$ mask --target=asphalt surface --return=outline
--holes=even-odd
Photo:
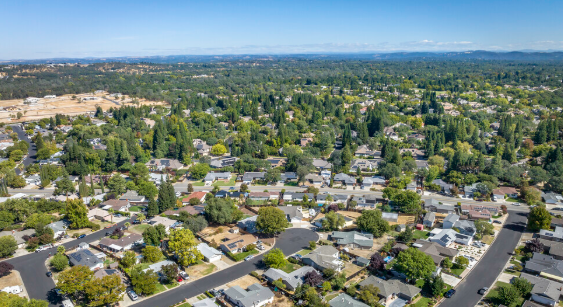
[[[17,133],[19,140],[22,140],[26,142],[30,145],[28,150],[28,154],[27,155],[23,162],[24,166],[27,166],[36,162],[36,147],[35,143],[32,143],[23,129],[20,125],[13,125],[11,126],[13,130],[13,131]],[[19,176],[20,174],[20,170],[16,168],[16,172]]]
[[[45,262],[48,257],[50,252],[52,254],[56,253],[56,248],[51,249],[7,260],[6,262],[11,263],[20,274],[22,278],[27,291],[30,298],[39,299],[48,301],[50,306],[60,306],[61,300],[59,296],[54,292],[55,284],[51,278],[46,276],[47,270]],[[67,250],[77,245],[82,242],[90,243],[105,237],[105,233],[110,230],[106,229],[102,229],[89,235],[82,239],[76,239],[66,243],[62,244]],[[120,227],[128,220],[116,224]]]
[[[483,287],[493,288],[492,286],[498,276],[503,270],[505,265],[509,259],[523,232],[525,230],[527,218],[525,213],[519,212],[509,211],[509,216],[503,228],[496,239],[483,258],[479,261],[477,265],[456,289],[456,292],[452,298],[446,298],[440,305],[440,307],[457,307],[474,306],[484,297],[476,292]]]
[[[175,304],[185,299],[190,298],[223,285],[229,282],[244,276],[257,269],[263,268],[261,263],[264,253],[249,261],[245,261],[218,272],[199,279],[196,281],[174,288],[174,289],[142,301],[134,305],[136,307],[167,307]],[[319,237],[316,233],[308,229],[295,228],[291,228],[280,234],[274,247],[282,249],[285,255],[290,255],[309,246],[308,241],[317,241]]]

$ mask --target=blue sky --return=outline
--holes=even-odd
[[[262,54],[348,52],[431,51],[496,50],[563,50],[563,1],[536,0],[532,1],[464,1],[453,0],[383,1],[291,1],[248,0],[242,1],[206,1],[82,0],[78,1],[40,0],[26,0],[14,1],[2,0],[0,4],[0,59],[28,59],[66,57],[96,57],[192,54]]]

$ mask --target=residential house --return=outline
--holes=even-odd
[[[130,190],[129,190],[120,197],[119,200],[123,200],[133,204],[141,204],[148,203],[147,199],[144,197],[146,196],[140,195],[136,192],[138,191]]]
[[[354,186],[356,183],[356,178],[344,173],[337,173],[333,178],[333,184],[339,184],[347,186]]]
[[[243,234],[245,235],[240,235],[236,237],[224,242],[220,245],[220,249],[226,253],[231,253],[236,254],[234,253],[244,252],[246,247],[250,244],[254,244],[256,243],[258,239],[253,235],[249,234]]]
[[[65,234],[67,229],[70,225],[70,222],[66,220],[61,220],[49,224],[46,226],[52,229],[54,234],[54,238],[57,238]]]
[[[130,202],[126,200],[110,199],[100,204],[101,208],[105,210],[113,209],[114,211],[127,212],[130,207]]]
[[[230,166],[234,166],[235,162],[239,159],[236,157],[228,157],[226,158],[220,158],[211,160],[210,165],[213,168],[222,168]]]
[[[170,209],[164,212],[165,215],[172,215],[179,216],[181,211],[182,212],[186,212],[190,215],[199,215],[204,213],[205,211],[205,206],[201,205],[196,205],[194,206],[188,205],[183,207]]]
[[[340,294],[336,297],[330,300],[328,303],[330,307],[368,307],[370,306],[359,301],[344,293],[343,293],[341,294]]]
[[[215,197],[218,198],[224,198],[228,197],[234,199],[240,199],[241,197],[245,198],[247,197],[249,193],[245,192],[231,191],[221,190],[215,194]]]
[[[285,192],[283,196],[283,200],[286,201],[302,201],[305,195],[307,196],[307,198],[309,201],[314,199],[314,197],[315,197],[313,193],[303,193],[289,192]]]
[[[399,150],[401,155],[410,154],[415,160],[419,160],[424,159],[425,155],[425,151],[423,150],[418,149],[414,148],[402,148]]]
[[[458,255],[459,251],[455,249],[449,248],[436,243],[424,240],[419,240],[414,241],[416,242],[411,245],[417,248],[421,251],[432,257],[433,261],[434,261],[435,265],[440,266],[443,259],[448,258],[453,261],[456,256]]]
[[[89,249],[82,249],[68,255],[70,262],[71,266],[87,266],[91,270],[95,270],[103,268],[103,260],[94,255]]]
[[[33,174],[35,175],[31,175],[25,178],[26,184],[27,185],[40,185],[41,183],[41,179],[39,175],[37,174]]]
[[[158,274],[160,280],[167,278],[166,277],[162,272],[162,269],[163,267],[169,265],[174,264],[176,263],[170,260],[164,260],[150,265],[149,264],[148,268],[144,269],[143,272],[148,272],[146,271],[151,270],[154,272]]]
[[[495,200],[503,200],[505,197],[505,195],[509,197],[510,198],[517,198],[518,194],[517,190],[513,187],[499,187],[498,189],[494,189],[493,192],[493,196]]]
[[[560,205],[563,204],[563,196],[560,194],[559,194],[552,192],[548,192],[544,193],[542,191],[541,197],[542,195],[542,198],[546,204]]]
[[[191,304],[191,306],[196,307],[215,307],[219,306],[215,303],[215,298],[209,298],[209,297],[202,300],[200,300]]]
[[[287,161],[287,159],[285,158],[269,158],[271,159],[266,159],[270,164],[272,169],[273,168],[282,167],[286,165]]]
[[[468,185],[464,186],[464,193],[466,198],[473,198],[474,196],[474,192],[478,191],[477,190],[477,185],[480,183],[475,183],[471,185]]]
[[[280,179],[278,182],[283,184],[288,182],[297,180],[298,178],[297,174],[294,172],[286,172],[280,174]]]
[[[228,289],[224,292],[226,299],[231,302],[234,306],[241,307],[260,307],[273,302],[274,297],[274,293],[268,288],[263,286],[258,283],[256,283],[249,286],[247,290],[242,289],[240,286],[236,285]]]
[[[439,213],[443,214],[447,214],[454,213],[455,211],[455,207],[451,205],[445,204],[442,203],[435,199],[428,199],[424,200],[424,208],[426,211]]]
[[[381,176],[375,176],[371,177],[364,177],[362,183],[362,188],[365,189],[369,189],[375,186],[375,187],[379,187],[382,188],[385,186],[386,182],[385,178]]]
[[[246,218],[237,222],[237,227],[249,233],[254,233],[258,231],[256,228],[257,215],[255,215]]]
[[[342,214],[337,213],[338,216],[342,216],[343,217],[345,222],[343,226],[339,228],[347,228],[353,226],[354,220],[346,216],[340,215]],[[323,222],[325,219],[324,215],[322,216],[319,215],[318,218],[313,221],[313,225],[314,225],[317,227],[322,228],[323,226]]]
[[[544,248],[544,252],[548,253],[549,255],[553,256],[554,259],[559,260],[563,260],[563,243],[558,241],[548,240],[540,238],[539,239],[542,244],[543,244]]]
[[[563,261],[557,260],[552,256],[538,253],[534,252],[532,259],[527,260],[524,267],[525,271],[550,279],[558,281],[563,281]]]
[[[319,159],[313,159],[312,163],[314,167],[320,170],[329,169],[333,168],[332,167],[332,164],[329,162],[325,160]]]
[[[426,227],[431,228],[434,226],[436,219],[436,213],[434,212],[427,212],[424,217],[423,221],[423,225]]]
[[[380,157],[382,152],[374,150],[370,150],[367,145],[363,145],[359,146],[355,153],[355,156],[364,157]]]
[[[461,234],[472,237],[476,234],[476,228],[474,222],[469,220],[459,220],[454,223],[453,228],[454,228],[460,232]]]
[[[280,192],[250,192],[248,196],[248,198],[254,201],[261,201],[279,199]]]
[[[340,272],[344,266],[344,263],[340,260],[339,255],[339,251],[332,246],[325,245],[327,246],[320,246],[302,258],[302,262],[306,265],[312,266],[314,268],[320,271],[324,271],[325,269],[330,268],[338,272]]]
[[[302,207],[300,206],[295,206],[292,205],[288,206],[281,206],[275,207],[281,210],[285,214],[287,218],[290,223],[298,223],[302,222],[304,217],[304,213]]]
[[[175,170],[183,167],[183,165],[179,160],[175,159],[153,159],[151,160],[145,164],[149,169],[154,170],[162,171],[166,169],[173,169]]]
[[[18,246],[18,248],[24,248],[26,245],[26,241],[22,238],[25,236],[29,236],[31,237],[35,235],[35,229],[30,228],[32,229],[28,229],[21,231],[14,231],[16,230],[8,231],[4,231],[0,232],[0,237],[9,236],[13,237],[15,239],[16,243]]]
[[[563,242],[563,227],[556,226],[554,231],[543,229],[540,230],[539,236],[541,239],[553,241]]]
[[[229,181],[231,177],[231,172],[209,172],[205,177],[203,180],[204,181],[206,185],[210,185],[217,180],[225,181]]]
[[[193,199],[197,199],[202,204],[205,199],[205,197],[208,192],[204,191],[196,191],[198,192],[193,192],[186,197],[182,198],[182,201],[181,201],[183,205],[189,205],[190,200]]]
[[[530,293],[531,295],[531,300],[538,303],[549,306],[557,306],[563,294],[563,283],[556,282],[551,280],[525,273],[521,273],[520,277],[529,281],[533,286],[533,287]]]
[[[300,141],[300,146],[303,147],[307,146],[308,144],[313,142],[313,138],[301,138]]]
[[[315,185],[319,185],[319,186],[323,183],[323,179],[320,175],[312,174],[308,174],[305,176],[305,180],[309,181],[311,184]]]
[[[193,145],[200,155],[204,156],[209,155],[212,146],[209,145],[204,141],[200,139],[194,139],[193,141]]]
[[[312,267],[308,266],[304,266],[290,273],[287,273],[279,269],[273,268],[268,269],[267,271],[263,273],[264,278],[269,282],[272,283],[275,281],[280,280],[286,285],[286,289],[290,291],[294,291],[298,286],[304,283],[304,278],[307,273],[314,271],[317,271]]]
[[[129,250],[136,244],[139,244],[143,242],[143,238],[141,234],[132,233],[119,239],[112,239],[108,237],[102,238],[99,243],[100,247],[107,249],[113,252],[119,252]]]
[[[405,283],[398,279],[394,279],[384,280],[378,277],[371,275],[359,283],[359,287],[370,285],[372,285],[380,290],[378,294],[382,299],[385,306],[400,306],[405,305],[413,300],[421,291],[421,289],[413,285]]]
[[[355,231],[347,232],[333,231],[330,238],[339,248],[357,249],[355,248],[362,249],[371,249],[373,246],[373,235],[368,233],[362,233]]]
[[[452,229],[443,229],[437,233],[429,238],[429,241],[434,242],[441,245],[445,247],[449,247],[453,242],[466,245],[470,245],[472,241],[473,237],[461,234]]]
[[[177,221],[170,219],[166,217],[158,216],[156,216],[149,220],[148,219],[148,223],[153,226],[162,225],[166,228],[165,229],[166,233],[169,233],[170,229],[171,228],[172,228],[176,225]]]
[[[455,186],[452,184],[450,184],[446,182],[441,179],[436,179],[431,182],[434,184],[440,186],[441,191],[443,192],[450,193],[451,189]]]
[[[455,214],[451,213],[453,214],[450,214],[445,218],[444,219],[442,223],[443,223],[443,229],[452,229],[457,221],[459,221],[460,217],[459,215]]]
[[[327,194],[318,194],[317,197],[317,204],[334,203],[346,203],[347,199],[348,199],[348,195],[340,194],[331,194],[325,193]]]
[[[209,262],[213,262],[221,260],[222,252],[221,252],[216,249],[212,247],[211,247],[205,243],[201,243],[197,245],[198,252],[199,251],[203,256],[205,261]]]
[[[249,185],[256,180],[263,180],[265,177],[265,172],[247,172],[243,174],[242,180],[243,184],[245,184]]]
[[[379,160],[356,159],[352,161],[350,168],[350,172],[357,172],[358,168],[360,171],[367,172],[372,172],[376,170],[379,163]]]
[[[382,218],[385,220],[389,222],[398,223],[398,213],[386,212],[382,212]]]
[[[88,219],[91,221],[95,219],[102,221],[110,221],[111,219],[111,214],[104,210],[97,208],[93,208],[88,211]]]

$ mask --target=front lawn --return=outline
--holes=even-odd
[[[228,181],[216,181],[214,184],[213,182],[213,186],[234,186],[235,184],[236,176],[231,176],[230,180]]]
[[[287,273],[290,273],[301,267],[300,265],[291,263],[289,263],[280,269],[283,271]]]
[[[519,199],[511,198],[506,198],[505,201],[509,202],[513,202],[518,203],[521,201]]]
[[[140,225],[136,225],[129,228],[129,231],[139,234],[141,234],[151,225],[147,224],[138,224]]]
[[[136,212],[141,212],[143,208],[146,208],[143,206],[131,206],[129,209],[129,211]]]
[[[157,283],[156,286],[156,290],[153,294],[153,295],[157,294],[166,290],[166,288],[163,284],[159,283]]]
[[[191,183],[193,187],[194,186],[205,186],[205,182],[201,181],[196,181],[198,182],[193,182]]]
[[[451,268],[453,269],[449,270],[453,273],[451,274],[454,274],[458,276],[459,276],[466,270],[462,268],[456,269]]]
[[[408,305],[410,306],[408,307],[428,307],[430,305],[431,301],[431,298],[421,297],[416,303]]]
[[[496,305],[500,305],[501,303],[498,297],[498,289],[503,286],[508,286],[511,284],[498,281],[497,281],[494,286],[485,297],[487,300]],[[523,297],[519,297],[514,303],[507,307],[510,307],[521,306],[525,299]]]
[[[252,255],[254,255],[260,253],[256,250],[251,250],[253,251],[248,251],[236,254],[228,253],[228,256],[232,259],[238,262],[239,261],[244,260],[247,256]]]
[[[426,231],[419,230],[415,230],[413,234],[413,238],[416,239],[427,239],[429,236],[430,232]]]
[[[284,186],[289,186],[294,187],[298,186],[298,183],[296,182],[287,182],[289,183],[285,183]]]
[[[485,243],[486,244],[491,245],[493,241],[494,237],[490,235],[486,235],[482,237],[481,242]]]
[[[312,252],[312,250],[308,248],[304,249],[296,253],[302,256],[306,255],[311,252]]]

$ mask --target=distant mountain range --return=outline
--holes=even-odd
[[[135,63],[144,62],[169,64],[174,63],[205,62],[214,62],[238,60],[255,60],[266,59],[277,60],[294,58],[295,59],[310,59],[343,60],[347,59],[356,60],[376,60],[409,61],[481,60],[522,61],[526,62],[549,61],[563,61],[563,51],[524,51],[498,52],[477,50],[475,51],[453,52],[403,52],[381,53],[374,52],[368,53],[340,53],[298,54],[254,55],[186,55],[132,57],[83,58],[62,58],[27,60],[18,60],[0,61],[3,64],[38,64],[61,63],[82,63],[84,64],[106,62],[114,62]]]

